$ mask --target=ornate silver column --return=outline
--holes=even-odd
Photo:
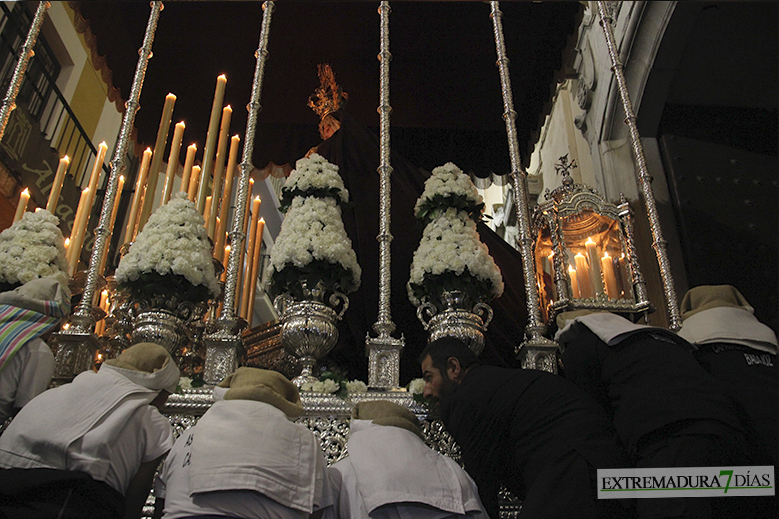
[[[516,352],[524,368],[540,369],[557,374],[557,357],[558,345],[543,336],[547,332],[541,316],[533,253],[533,242],[530,225],[529,210],[526,181],[527,174],[521,164],[515,120],[517,115],[514,109],[512,89],[508,67],[509,61],[506,54],[502,23],[502,13],[499,8],[499,2],[493,0],[490,4],[497,54],[497,65],[499,69],[504,106],[504,114],[512,172],[510,178],[516,201],[516,212],[520,238],[519,242],[522,261],[529,322],[526,328],[526,338]]]
[[[230,233],[231,249],[226,268],[223,311],[204,338],[206,346],[206,357],[204,369],[204,382],[208,384],[218,384],[238,367],[239,353],[243,343],[241,333],[247,322],[235,315],[235,306],[237,279],[240,267],[240,252],[245,236],[243,231],[245,214],[243,202],[236,204]],[[251,100],[248,106],[248,116],[240,174],[236,196],[236,200],[245,201],[248,193],[249,177],[253,168],[252,159],[258,115],[261,109],[260,100],[266,60],[269,53],[267,49],[270,29],[271,16],[275,8],[275,1],[266,1],[263,5],[263,17],[258,50],[254,53],[257,60],[252,87]]]
[[[653,238],[653,246],[655,250],[659,266],[669,313],[669,328],[675,330],[681,329],[681,320],[679,306],[674,287],[673,279],[667,254],[667,243],[663,237],[656,205],[656,201],[651,184],[651,178],[648,172],[642,144],[636,123],[636,119],[626,82],[623,68],[614,37],[612,26],[613,20],[603,1],[598,1],[597,5],[599,17],[599,23],[603,29],[610,58],[625,115],[625,122],[629,131],[633,154],[637,169],[637,181],[643,195]]]
[[[113,209],[120,173],[124,166],[124,160],[139,103],[139,99],[145,76],[160,12],[163,8],[162,1],[153,1],[142,47],[139,52],[139,57],[117,144],[111,164],[106,191],[98,225],[95,230],[95,239],[82,297],[69,321],[69,326],[55,334],[59,346],[57,353],[54,378],[59,381],[70,379],[79,373],[91,368],[93,355],[99,345],[94,334],[93,300],[98,283],[99,269],[106,244],[106,239],[110,232],[110,217]]]
[[[390,195],[391,189],[390,180],[392,169],[390,162],[390,119],[391,107],[389,103],[389,65],[392,57],[389,48],[389,21],[390,7],[388,1],[382,1],[378,10],[380,17],[380,51],[378,58],[380,65],[380,103],[378,109],[380,116],[380,164],[378,170],[380,179],[379,202],[380,213],[378,242],[379,246],[379,304],[377,321],[372,328],[379,336],[374,338],[366,332],[366,353],[369,359],[369,375],[368,386],[372,388],[389,389],[397,388],[399,383],[399,363],[400,353],[404,346],[404,337],[397,339],[391,336],[396,327],[392,319],[390,306],[391,284],[390,258],[391,254],[390,247],[392,239],[390,228]]]
[[[48,0],[39,2],[37,10],[24,44],[21,49],[19,59],[13,73],[7,93],[0,108],[0,140],[2,139],[11,113],[16,108],[16,99],[27,68],[30,60],[34,54],[34,48],[45,14],[51,4]]]

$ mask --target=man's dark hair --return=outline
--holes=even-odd
[[[445,375],[447,368],[447,360],[451,357],[458,358],[462,369],[466,369],[473,365],[479,364],[478,358],[468,346],[463,342],[453,337],[445,336],[431,342],[423,349],[418,360],[420,364],[429,355],[432,361],[432,365]]]

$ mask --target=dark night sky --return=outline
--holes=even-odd
[[[478,2],[391,2],[390,29],[390,98],[394,146],[418,164],[430,170],[448,153],[492,170],[508,166],[503,106],[489,3]],[[272,17],[254,160],[256,166],[293,161],[319,140],[316,131],[317,117],[305,103],[318,84],[317,63],[330,62],[339,83],[351,96],[347,110],[368,127],[378,128],[379,25],[378,2],[314,2],[278,1]],[[230,133],[244,135],[253,78],[262,19],[262,2],[166,1],[161,13],[136,119],[139,143],[154,146],[165,94],[172,92],[178,96],[172,122],[186,121],[183,149],[190,143],[204,144],[217,76],[224,73],[228,79],[224,102],[234,108]],[[521,153],[526,159],[531,133],[539,129],[567,43],[569,48],[582,7],[576,2],[501,2]],[[128,96],[150,10],[148,2],[78,2],[78,7],[96,35],[99,53],[103,54],[124,97]]]

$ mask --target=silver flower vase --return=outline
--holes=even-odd
[[[427,299],[417,308],[417,316],[424,328],[428,333],[428,341],[431,342],[439,338],[447,336],[461,340],[478,356],[483,351],[485,344],[485,332],[494,315],[489,305],[479,302],[475,304],[467,293],[460,291],[445,291],[434,301]]]
[[[156,296],[132,300],[128,310],[132,324],[130,335],[131,345],[143,342],[151,342],[161,345],[175,358],[182,347],[190,343],[192,326],[204,316],[208,306],[204,303],[194,303],[174,295],[170,297]]]
[[[337,343],[339,335],[337,323],[348,308],[349,301],[347,296],[339,292],[329,292],[319,284],[312,289],[304,286],[302,288],[305,299],[297,300],[287,292],[274,298],[274,305],[279,315],[282,326],[281,333],[281,342],[285,350],[297,358],[301,369],[301,374],[291,381],[299,388],[308,381],[312,383],[318,380],[313,374],[317,361],[327,355]]]

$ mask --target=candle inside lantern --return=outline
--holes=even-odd
[[[613,258],[609,256],[608,251],[604,251],[604,255],[601,259],[602,270],[606,286],[606,290],[607,294],[610,299],[619,299],[620,295],[618,291],[617,282],[614,270]]]
[[[28,204],[30,198],[29,189],[25,188],[20,194],[19,202],[18,202],[13,222],[16,222],[22,219],[24,212],[26,212]]]
[[[569,265],[568,272],[571,283],[571,298],[581,298],[579,287],[577,274],[576,269]]]
[[[48,199],[46,209],[53,214],[55,213],[64,179],[65,174],[69,165],[70,159],[66,154],[59,162],[58,166]]]
[[[225,268],[221,275],[221,281],[224,282],[226,281],[226,265],[228,261],[231,249],[231,247],[229,244],[224,246],[224,259],[223,264],[224,262]]]
[[[595,295],[602,294],[604,290],[601,271],[600,259],[598,255],[596,243],[593,241],[591,237],[588,237],[585,244],[587,252],[587,257],[590,270],[590,283]]]
[[[588,298],[593,297],[593,293],[591,284],[589,268],[587,264],[587,260],[582,253],[577,253],[574,258],[575,258],[576,270],[581,298]]]
[[[623,252],[618,260],[619,274],[619,278],[622,284],[622,297],[625,298],[632,299],[632,285],[630,273],[624,253]]]

